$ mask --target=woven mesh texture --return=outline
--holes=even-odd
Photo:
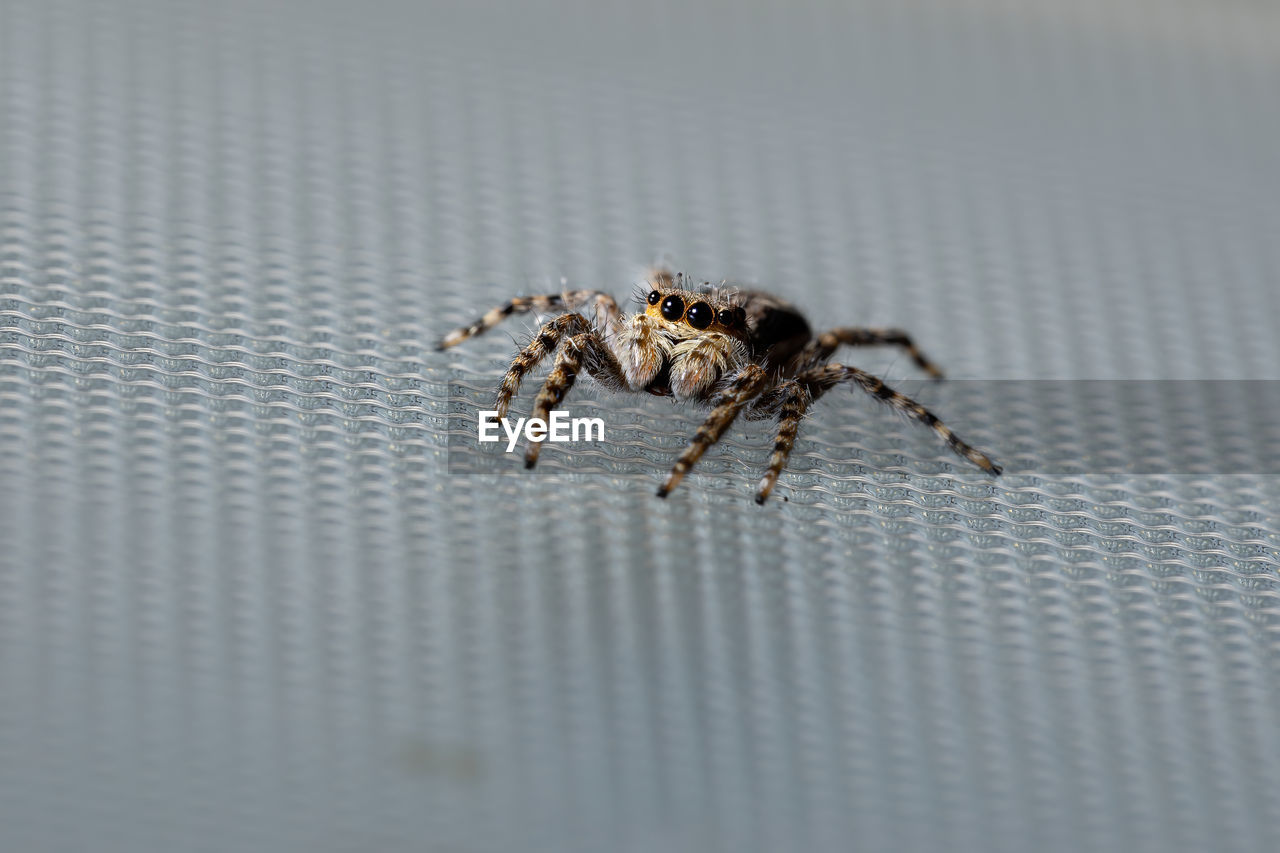
[[[510,295],[579,286],[629,294],[643,265],[665,259],[697,276],[763,283],[827,322],[906,326],[957,379],[1280,379],[1280,16],[1270,4],[1179,0],[798,2],[765,9],[738,2],[459,4],[0,0],[0,848],[13,851],[1004,850],[1273,850],[1280,846],[1280,478],[1264,474],[1013,473],[995,482],[953,461],[930,436],[851,394],[831,394],[806,422],[789,471],[765,508],[749,501],[773,437],[767,423],[737,429],[665,503],[652,493],[699,417],[661,400],[575,390],[572,411],[607,418],[609,449],[548,449],[537,473],[450,474],[457,397],[491,388],[528,318],[444,355],[430,351],[436,337]],[[1044,411],[964,398],[941,409],[958,431],[999,456],[993,436],[1046,428]],[[943,400],[896,353],[872,350],[855,360],[927,400]],[[1057,458],[1167,453],[1158,430],[1136,443],[1103,433]],[[1202,413],[1232,448],[1256,443],[1221,410]]]

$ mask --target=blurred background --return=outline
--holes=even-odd
[[[701,416],[662,400],[575,390],[572,412],[605,417],[611,448],[571,453],[549,446],[536,473],[457,474],[449,464],[459,405],[489,394],[529,317],[443,355],[431,350],[437,337],[511,295],[589,286],[628,296],[647,263],[766,286],[830,324],[903,325],[958,380],[1272,380],[1280,378],[1280,8],[1251,0],[736,2],[395,3],[0,0],[0,849],[18,851],[1275,850],[1280,843],[1280,482],[1274,474],[1022,468],[994,482],[954,461],[930,436],[851,394],[829,395],[810,417],[773,500],[761,509],[749,499],[773,440],[767,423],[737,429],[665,503],[652,493]],[[894,352],[874,350],[848,356],[938,409],[960,434],[1001,457],[994,433],[1051,430],[1074,413],[948,397]],[[1080,437],[1064,430],[1057,458],[1169,459],[1165,434]],[[1258,439],[1224,408],[1193,410],[1228,447]]]

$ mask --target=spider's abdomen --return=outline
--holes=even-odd
[[[746,292],[743,304],[747,314],[749,338],[752,359],[759,361],[767,357],[771,365],[782,365],[812,338],[812,331],[806,319],[795,307],[769,294],[758,292]]]

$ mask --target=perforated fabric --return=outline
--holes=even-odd
[[[444,355],[430,350],[438,336],[512,294],[597,286],[628,297],[644,264],[663,259],[696,276],[764,284],[827,322],[906,326],[955,379],[1279,379],[1280,20],[1270,4],[1181,2],[802,2],[766,9],[740,3],[324,4],[0,0],[0,849],[9,850],[1274,850],[1280,842],[1280,693],[1277,680],[1280,480],[1263,472],[1181,475],[1158,428],[1138,437],[1101,432],[1073,458],[1146,462],[1057,474],[1026,465],[995,482],[953,460],[931,436],[850,393],[829,395],[810,417],[773,500],[761,509],[749,500],[773,441],[769,424],[742,425],[664,503],[652,494],[700,416],[657,398],[610,397],[583,383],[568,406],[607,419],[607,448],[546,449],[538,470],[466,475],[450,468],[469,403],[488,394],[528,317]],[[1000,457],[996,436],[1045,427],[1045,411],[999,408],[926,385],[900,355],[877,349],[848,357],[938,407],[958,432]],[[1268,438],[1216,409],[1202,413],[1233,460]]]

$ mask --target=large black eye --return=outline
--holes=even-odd
[[[653,290],[648,294],[647,299],[648,304],[653,305],[657,304],[661,298],[661,294],[657,290]]]
[[[710,326],[713,321],[715,316],[715,312],[708,303],[699,301],[690,306],[686,315],[686,320],[693,328],[701,330]]]
[[[721,309],[717,315],[717,322],[724,327],[731,328],[735,325],[736,317],[735,313],[730,309]]]
[[[747,316],[745,309],[740,306],[733,309],[737,325],[745,328]]]
[[[667,297],[662,303],[660,311],[663,317],[669,321],[676,322],[684,315],[684,303],[680,296],[673,295]]]

